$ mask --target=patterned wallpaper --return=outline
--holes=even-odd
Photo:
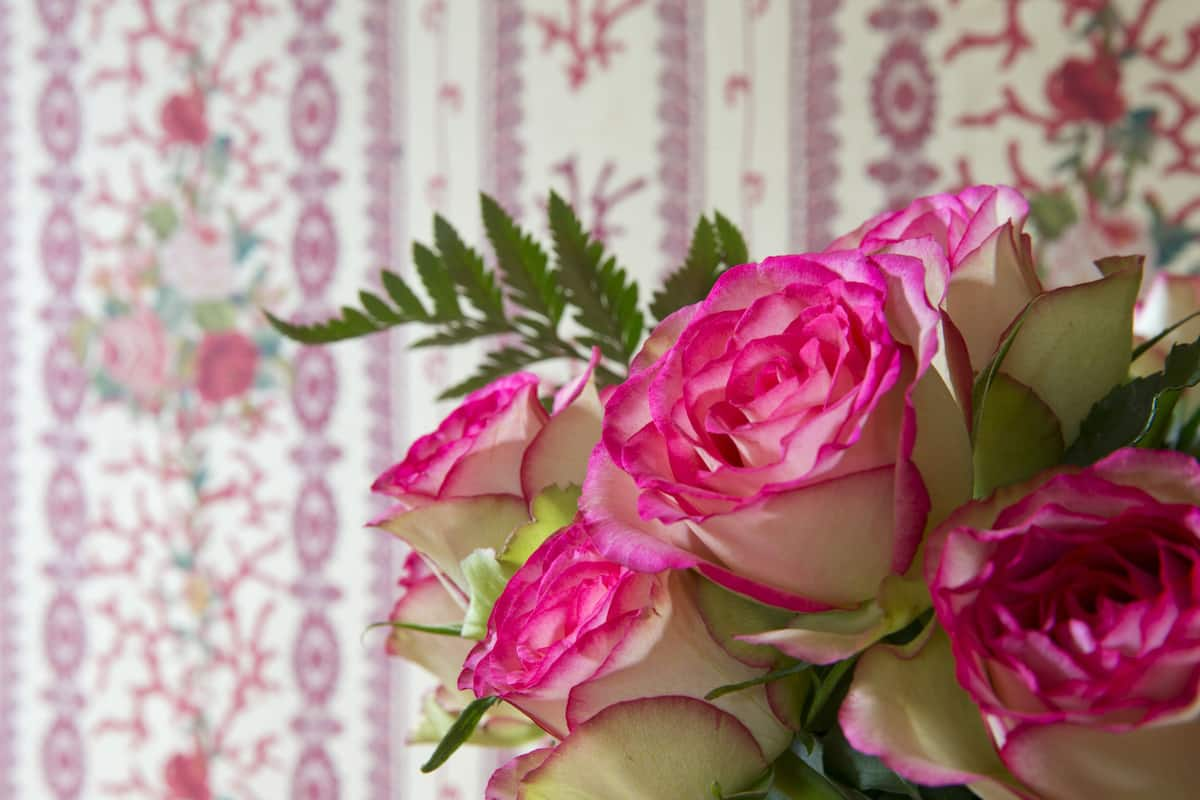
[[[275,337],[258,312],[264,307],[311,319],[349,299],[386,264],[407,270],[409,241],[428,239],[434,210],[478,241],[477,191],[484,189],[536,227],[550,187],[562,193],[638,275],[652,280],[682,257],[696,215],[715,206],[742,225],[757,255],[816,248],[883,206],[967,182],[1007,181],[1032,194],[1045,256],[1146,249],[1157,264],[1184,270],[1200,267],[1200,8],[1191,0],[87,0],[0,1],[0,799],[474,798],[503,753],[467,749],[431,777],[416,771],[429,750],[403,744],[429,679],[384,657],[382,634],[366,627],[387,615],[404,550],[364,524],[376,509],[369,481],[445,411],[432,398],[464,373],[466,353],[405,353],[403,333],[325,349],[301,349]]]

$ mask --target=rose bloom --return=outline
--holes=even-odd
[[[1006,330],[1032,299],[1043,292],[1034,263],[1030,238],[1022,230],[1030,209],[1023,195],[1008,186],[970,186],[956,194],[937,194],[916,199],[905,208],[880,214],[834,242],[828,250],[856,248],[872,253],[898,252],[920,256],[925,264],[926,289],[932,302],[945,313],[944,341],[949,348],[960,344],[966,349],[972,370],[977,373],[987,365]],[[1099,276],[1088,257],[1083,265],[1089,281]],[[922,241],[941,255],[933,258],[914,247]]]
[[[1097,52],[1090,61],[1071,57],[1048,77],[1045,89],[1047,98],[1067,121],[1088,120],[1110,125],[1124,115],[1126,105],[1120,89],[1120,65],[1118,59],[1106,52]]]
[[[163,246],[161,256],[161,272],[163,280],[191,302],[226,300],[234,291],[234,271],[232,243],[215,228],[197,223],[189,223],[181,226]]]
[[[467,586],[459,564],[477,548],[491,548],[499,552],[512,529],[529,521],[529,504],[546,486],[581,484],[589,453],[599,437],[600,406],[591,375],[598,353],[579,379],[567,385],[556,395],[552,414],[548,414],[538,399],[538,377],[529,373],[516,373],[501,378],[467,396],[432,433],[415,440],[404,459],[387,470],[374,482],[373,489],[394,499],[395,506],[373,524],[393,532],[423,554],[466,595]]]
[[[701,697],[717,686],[744,681],[762,674],[766,669],[748,666],[730,656],[711,635],[694,600],[694,576],[686,572],[639,573],[601,557],[582,524],[575,524],[553,535],[537,549],[510,580],[492,608],[486,637],[468,655],[458,685],[479,697],[498,696],[518,708],[559,740],[604,708],[627,700],[665,695]],[[791,735],[774,715],[765,689],[756,686],[712,701],[714,706],[733,715],[753,733],[763,752],[772,758],[784,749]]]
[[[1200,775],[1194,764],[1200,736],[1200,463],[1183,453],[1122,449],[1086,470],[1059,470],[1026,484],[1004,488],[987,501],[970,504],[952,516],[930,539],[925,567],[937,617],[949,641],[958,682],[982,715],[987,733],[971,739],[980,722],[941,689],[922,695],[923,704],[904,712],[906,692],[920,693],[921,678],[905,674],[899,667],[929,661],[924,654],[904,663],[883,650],[865,656],[842,713],[843,727],[856,747],[878,754],[907,776],[934,784],[989,776],[1002,782],[1005,767],[1020,784],[1014,790],[1056,800],[1095,798],[1189,798],[1200,796]],[[998,753],[1003,768],[979,769]],[[900,709],[889,721],[887,708]]]
[[[160,121],[168,144],[183,144],[197,146],[203,145],[208,140],[209,132],[205,111],[205,95],[198,87],[193,87],[187,94],[173,94],[164,104],[160,113]]]
[[[212,403],[219,403],[240,396],[250,389],[253,384],[259,356],[257,348],[249,338],[237,331],[208,332],[201,341],[196,354],[196,388],[202,399]]]
[[[127,389],[140,405],[151,408],[158,407],[165,384],[168,355],[165,326],[153,311],[141,310],[111,320],[105,325],[100,345],[101,362],[105,370],[114,381]]]
[[[412,444],[404,460],[394,465],[377,478],[372,488],[415,507],[443,498],[494,493],[521,495],[520,466],[525,450],[550,417],[537,399],[538,378],[530,373],[515,373],[504,377],[468,395],[459,407],[444,419],[433,433],[421,437]]]
[[[716,582],[764,603],[799,611],[849,608],[875,597],[883,578],[909,570],[927,522],[969,498],[971,466],[964,416],[932,361],[936,353],[939,316],[924,292],[925,264],[913,256],[850,251],[775,258],[730,269],[719,279],[706,300],[670,315],[651,335],[626,382],[611,395],[606,407],[602,445],[595,451],[581,503],[603,553],[640,570],[695,567]]]

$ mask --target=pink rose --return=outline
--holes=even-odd
[[[468,395],[434,432],[415,440],[404,459],[384,472],[375,482],[372,489],[395,499],[395,507],[372,524],[385,528],[422,553],[466,595],[467,586],[460,566],[463,559],[478,548],[491,548],[498,552],[513,529],[530,521],[529,505],[544,488],[582,483],[589,453],[599,437],[601,408],[590,376],[598,353],[582,376],[556,395],[553,414],[547,414],[538,398],[538,377],[527,372],[508,375]]]
[[[430,434],[421,437],[412,444],[404,460],[392,466],[374,482],[373,490],[393,497],[412,506],[424,505],[435,500],[461,496],[491,494],[521,495],[520,468],[525,450],[550,417],[537,399],[538,379],[531,373],[516,373],[504,377],[472,393]]]
[[[108,322],[103,331],[101,343],[101,361],[104,368],[114,381],[126,388],[142,407],[155,408],[160,404],[165,385],[168,356],[166,331],[159,317],[150,310],[140,310],[125,316],[115,318]]]
[[[927,241],[945,256],[945,269],[936,261],[925,257],[927,290],[934,305],[945,311],[952,341],[961,336],[975,373],[980,371],[991,358],[1003,334],[1031,300],[1043,291],[1034,265],[1029,237],[1022,232],[1030,208],[1021,194],[1008,186],[971,186],[956,194],[939,194],[916,199],[902,210],[882,213],[834,242],[829,250],[856,248],[869,252],[911,253],[916,242]],[[1090,258],[1084,265],[1092,270]]]
[[[234,254],[231,242],[213,227],[192,223],[180,227],[163,246],[161,258],[161,272],[164,281],[179,291],[182,296],[192,302],[225,300],[232,294],[234,287]]]
[[[941,374],[930,365],[937,349],[939,315],[925,296],[923,261],[907,255],[883,254],[872,257],[855,251],[775,258],[731,269],[720,278],[706,300],[672,315],[651,335],[629,379],[616,390],[606,406],[602,444],[594,454],[581,502],[603,553],[640,570],[695,567],[716,582],[765,603],[799,611],[845,610],[876,597],[884,579],[908,571],[930,516],[937,519],[969,497],[971,468],[965,421]],[[846,653],[815,653],[783,640],[762,640],[806,660],[835,660]]]
[[[207,768],[207,760],[203,752],[198,750],[192,754],[179,753],[172,756],[164,766],[164,778],[168,788],[168,800],[210,800],[212,795],[208,785]]]
[[[924,693],[920,673],[905,674],[904,665],[937,666],[928,655],[897,657],[883,648],[864,657],[841,716],[849,739],[861,749],[878,754],[906,775],[929,784],[986,778],[1004,782],[1004,767],[1038,797],[1057,800],[1096,798],[1190,798],[1200,795],[1200,774],[1193,763],[1200,748],[1200,463],[1180,453],[1125,449],[1084,470],[1060,470],[967,506],[951,517],[930,539],[925,566],[937,616],[950,645],[931,645],[952,657],[958,681],[978,711],[951,696],[955,684],[938,678],[945,688]],[[905,709],[903,696],[910,691],[928,705]],[[997,753],[1004,766],[985,768]],[[897,718],[887,720],[889,704]]]
[[[237,330],[217,333],[206,333],[199,346],[196,355],[196,388],[201,397],[208,402],[217,403],[240,396],[250,389],[253,384],[258,361],[258,351],[254,343]]]
[[[1020,193],[1010,187],[980,185],[966,188],[957,194],[939,194],[918,198],[901,210],[884,212],[872,218],[855,230],[835,240],[827,250],[840,250],[857,248],[870,252],[883,251],[891,245],[905,240],[931,237],[947,255],[951,269],[959,266],[1001,228],[1012,221],[1019,229],[1028,215],[1028,203]]]
[[[438,680],[439,685],[423,698],[421,716],[412,732],[410,743],[440,741],[447,725],[473,700],[471,694],[454,688],[464,661],[474,645],[472,640],[454,636],[438,635],[394,625],[387,642],[388,655],[401,657],[422,667]],[[408,554],[398,583],[401,592],[389,616],[389,622],[433,626],[454,625],[463,619],[463,606],[438,574],[415,551]],[[540,737],[543,733],[510,708],[498,707],[492,709],[474,732],[470,741],[487,746],[514,746]]]
[[[209,130],[206,118],[204,93],[197,87],[193,87],[188,93],[172,95],[164,104],[160,113],[160,121],[168,144],[183,144],[197,146],[203,145],[208,140]]]
[[[581,524],[559,531],[541,545],[512,577],[492,608],[486,636],[468,656],[459,680],[459,688],[470,689],[479,697],[498,696],[515,706],[555,737],[563,740],[602,710],[626,701],[670,695],[701,698],[714,687],[754,678],[766,670],[741,663],[726,652],[709,632],[694,598],[696,576],[685,572],[639,573],[601,557]],[[715,709],[730,715],[752,733],[762,752],[772,758],[786,746],[791,735],[775,716],[763,687],[734,692],[711,702]]]

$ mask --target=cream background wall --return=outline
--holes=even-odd
[[[432,777],[416,771],[429,751],[402,744],[428,679],[383,657],[381,638],[362,631],[388,612],[403,549],[362,524],[378,508],[367,492],[372,478],[447,410],[432,399],[470,367],[470,353],[405,353],[402,333],[322,350],[300,350],[269,333],[258,307],[317,317],[349,299],[385,264],[406,270],[410,239],[428,239],[434,210],[478,242],[477,192],[486,189],[537,230],[547,190],[562,193],[646,281],[680,260],[697,213],[717,207],[742,226],[756,255],[816,248],[890,204],[971,181],[1015,183],[1059,212],[1055,259],[1105,249],[1162,251],[1166,230],[1184,242],[1200,220],[1200,7],[1182,0],[1037,0],[29,0],[0,6],[0,800],[48,798],[476,798],[503,754],[467,749]],[[1173,269],[1197,265],[1194,242],[1173,258]],[[1122,61],[1097,62],[1098,48],[1129,53]]]

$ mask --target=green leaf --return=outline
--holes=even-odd
[[[721,260],[729,267],[750,262],[747,245],[742,234],[735,224],[719,212],[714,212],[714,222],[717,233],[721,251]]]
[[[1135,361],[1142,355],[1156,345],[1175,330],[1192,320],[1200,316],[1200,310],[1190,314],[1161,331],[1153,337],[1138,345],[1133,351],[1131,358],[1131,362]]]
[[[144,219],[159,241],[164,241],[177,229],[179,221],[178,215],[173,206],[165,201],[160,201],[149,206],[143,213]]]
[[[858,657],[857,655],[851,658],[840,661],[831,666],[823,676],[817,688],[805,719],[805,729],[821,728],[820,723],[825,722],[831,705],[835,712],[849,684],[849,680]],[[839,701],[831,704],[832,700]]]
[[[662,286],[653,297],[650,309],[656,320],[660,321],[678,309],[701,301],[707,296],[719,273],[721,258],[716,232],[712,224],[703,215],[697,223],[685,262],[667,277]]]
[[[462,637],[462,624],[428,625],[390,620],[373,623],[366,628],[364,633],[381,627],[396,628],[443,636]]]
[[[553,331],[562,317],[566,302],[563,290],[554,271],[550,269],[548,256],[535,239],[520,229],[499,203],[488,195],[481,194],[481,209],[484,226],[512,301],[518,305],[544,318],[548,324],[548,330]]]
[[[471,735],[487,711],[499,701],[500,697],[491,696],[473,700],[458,717],[437,746],[427,762],[420,767],[422,773],[430,773],[442,765]]]
[[[266,311],[263,312],[270,325],[281,334],[292,340],[309,345],[323,344],[355,338],[382,330],[381,326],[358,312],[348,308],[343,310],[342,314],[321,322],[307,325],[287,322]]]
[[[705,695],[705,700],[714,700],[731,693],[776,681],[811,669],[812,665],[802,662],[798,662],[789,666],[765,674],[749,680],[737,683],[723,685],[712,690]]]
[[[1128,382],[1115,388],[1093,406],[1081,425],[1080,435],[1063,456],[1067,463],[1083,466],[1093,463],[1120,448],[1140,444],[1153,430],[1160,414],[1169,414],[1174,404],[1173,393],[1200,383],[1200,337],[1191,343],[1175,345],[1168,354],[1163,370]]]
[[[576,321],[595,335],[580,338],[581,343],[598,345],[607,357],[626,364],[634,354],[644,327],[644,319],[638,307],[638,287],[617,264],[613,257],[605,258],[603,244],[590,237],[568,204],[552,191],[549,201],[549,218],[559,274],[568,299],[577,308]]]
[[[417,296],[400,276],[390,270],[382,270],[381,275],[381,282],[390,299],[401,311],[404,315],[415,320],[427,320],[430,316]]]
[[[827,776],[839,782],[864,791],[882,791],[900,795],[916,800],[921,800],[917,788],[892,770],[880,758],[855,750],[838,726],[822,739],[824,772]]]
[[[826,777],[792,752],[787,750],[774,762],[774,780],[767,800],[845,800],[846,795]]]
[[[504,319],[503,297],[493,275],[487,268],[480,254],[466,245],[451,224],[439,214],[434,216],[434,236],[441,260],[451,278],[473,305],[489,319],[498,320]]]
[[[452,276],[439,256],[427,247],[415,241],[412,247],[414,265],[422,282],[434,305],[434,316],[437,321],[453,321],[463,319],[463,314],[459,305],[457,294]]]
[[[506,346],[487,353],[482,362],[471,377],[443,391],[438,399],[449,399],[464,396],[488,384],[502,376],[518,371],[524,367],[550,357],[543,353],[520,346]],[[444,343],[454,343],[449,340]]]
[[[377,296],[364,290],[359,293],[360,304],[370,317],[377,321],[388,324],[400,324],[405,320],[393,310],[382,300]]]

